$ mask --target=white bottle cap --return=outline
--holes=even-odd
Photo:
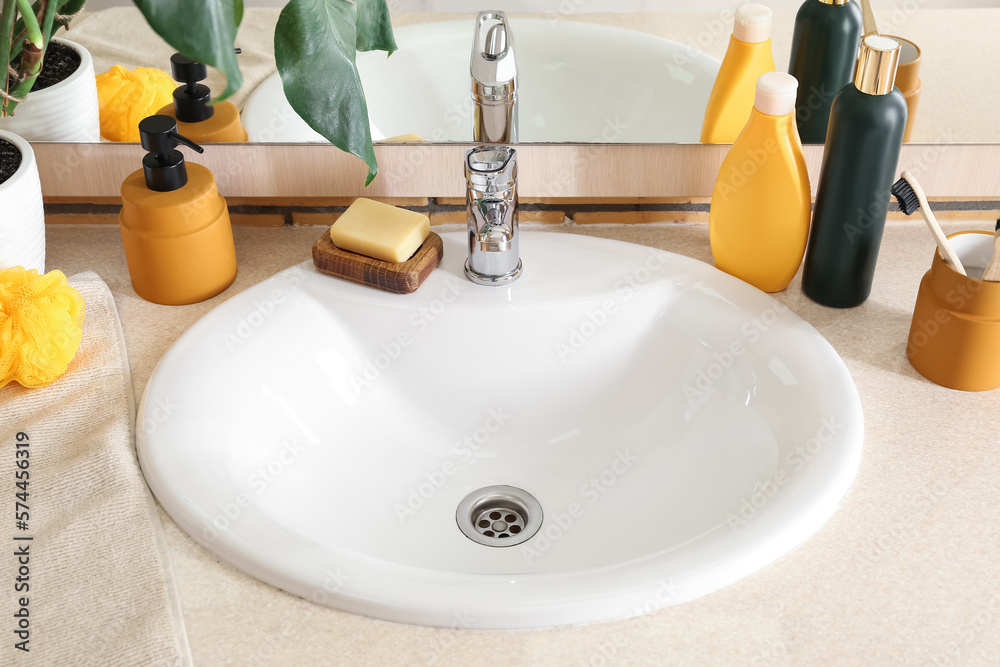
[[[792,113],[795,107],[798,84],[796,78],[789,74],[781,72],[769,72],[760,76],[756,85],[755,108],[762,113],[774,116],[782,116]]]
[[[758,4],[745,4],[736,9],[733,34],[737,40],[747,43],[761,43],[770,39],[773,12],[768,7]]]

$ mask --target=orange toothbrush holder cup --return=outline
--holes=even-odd
[[[982,391],[1000,388],[1000,283],[986,282],[980,279],[992,256],[995,236],[990,232],[968,231],[949,235],[949,240],[969,275],[963,276],[945,263],[939,251],[935,250],[930,270],[924,275],[919,288],[907,346],[907,357],[915,369],[926,378],[941,386],[964,391]]]

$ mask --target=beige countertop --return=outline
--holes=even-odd
[[[861,393],[866,423],[865,451],[858,477],[838,512],[815,536],[754,575],[698,600],[626,621],[540,631],[496,632],[426,628],[377,621],[313,605],[236,571],[193,542],[161,511],[195,665],[483,665],[998,665],[1000,660],[1000,390],[972,395],[941,388],[923,379],[909,365],[904,352],[917,286],[930,261],[935,244],[921,222],[901,222],[888,225],[872,297],[859,308],[841,311],[818,306],[803,296],[798,279],[777,298],[817,327],[843,357]],[[282,269],[305,260],[322,227],[235,228],[240,273],[234,286],[215,299],[193,306],[164,308],[141,300],[131,287],[117,226],[55,225],[48,227],[48,266],[70,274],[94,269],[110,285],[121,315],[137,397],[162,354],[181,333],[217,304]],[[658,223],[632,226],[545,225],[545,230],[608,237],[662,248],[710,262],[707,224]],[[980,223],[945,223],[946,231],[993,228]]]

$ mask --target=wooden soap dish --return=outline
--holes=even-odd
[[[399,263],[387,262],[340,249],[332,242],[328,230],[312,247],[313,262],[317,269],[324,273],[393,293],[406,294],[414,292],[440,263],[443,256],[443,245],[441,237],[431,231],[424,242],[407,261]]]

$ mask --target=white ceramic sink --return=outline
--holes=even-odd
[[[405,623],[492,628],[544,627],[626,617],[706,595],[767,565],[817,531],[835,510],[855,477],[862,451],[863,421],[858,394],[840,357],[814,328],[764,293],[699,261],[635,245],[568,234],[522,233],[523,276],[510,287],[477,287],[464,278],[465,233],[444,233],[445,260],[415,294],[396,296],[320,274],[308,263],[295,266],[227,300],[187,331],[163,357],[149,381],[138,415],[137,453],[149,485],[162,506],[193,538],[231,564],[291,593],[343,610]],[[526,490],[542,507],[531,516],[541,530],[518,546],[488,547],[469,539],[458,526],[457,508],[468,495],[493,484]]]
[[[719,61],[676,42],[620,28],[570,21],[512,18],[511,22],[519,75],[519,140],[523,142],[595,142],[634,143],[698,142],[706,104],[720,65]],[[415,132],[428,141],[471,141],[473,124],[470,85],[470,62],[475,20],[426,23],[397,28],[395,34],[399,50],[388,58],[381,52],[358,53],[357,62],[367,99],[374,140]],[[277,73],[254,90],[241,115],[251,141],[294,142],[326,141],[291,110],[283,93]]]

